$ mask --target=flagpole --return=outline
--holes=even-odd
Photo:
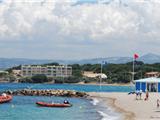
[[[132,82],[134,82],[134,65],[135,61],[134,63],[135,60],[133,56],[133,69],[132,78]]]
[[[102,78],[102,62],[101,64],[101,70],[100,81],[100,90],[101,88],[102,84],[101,86]]]

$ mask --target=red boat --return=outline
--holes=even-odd
[[[0,98],[0,104],[3,103],[10,102],[12,100],[12,96],[10,95],[1,95]]]
[[[52,103],[40,102],[36,102],[37,105],[45,107],[71,107],[73,105],[69,104],[67,104],[61,103],[63,104],[59,103]]]

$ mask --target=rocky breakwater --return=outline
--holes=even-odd
[[[20,90],[7,90],[2,92],[10,95],[14,95],[29,96],[57,96],[72,97],[86,97],[89,95],[84,92],[80,92],[72,90],[47,90],[49,89],[45,90],[41,90],[29,89],[24,89]]]

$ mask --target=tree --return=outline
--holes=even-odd
[[[72,72],[73,76],[80,77],[82,77],[82,73],[81,66],[78,64],[74,64],[70,66],[72,66]]]
[[[42,74],[37,74],[39,75],[36,75],[32,77],[31,78],[33,83],[39,83],[48,82],[48,79],[46,75]]]
[[[12,71],[13,70],[21,70],[21,65],[18,66],[16,66],[5,70],[8,71],[10,74]]]
[[[56,62],[52,62],[54,63],[48,63],[43,65],[45,66],[49,65],[47,66],[54,66],[52,65],[58,66],[60,64]]]

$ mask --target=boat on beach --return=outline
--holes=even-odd
[[[10,95],[1,95],[0,98],[0,104],[10,102],[12,100],[12,96]]]
[[[71,104],[59,103],[54,103],[40,102],[36,102],[37,105],[44,107],[71,107],[72,105]]]

